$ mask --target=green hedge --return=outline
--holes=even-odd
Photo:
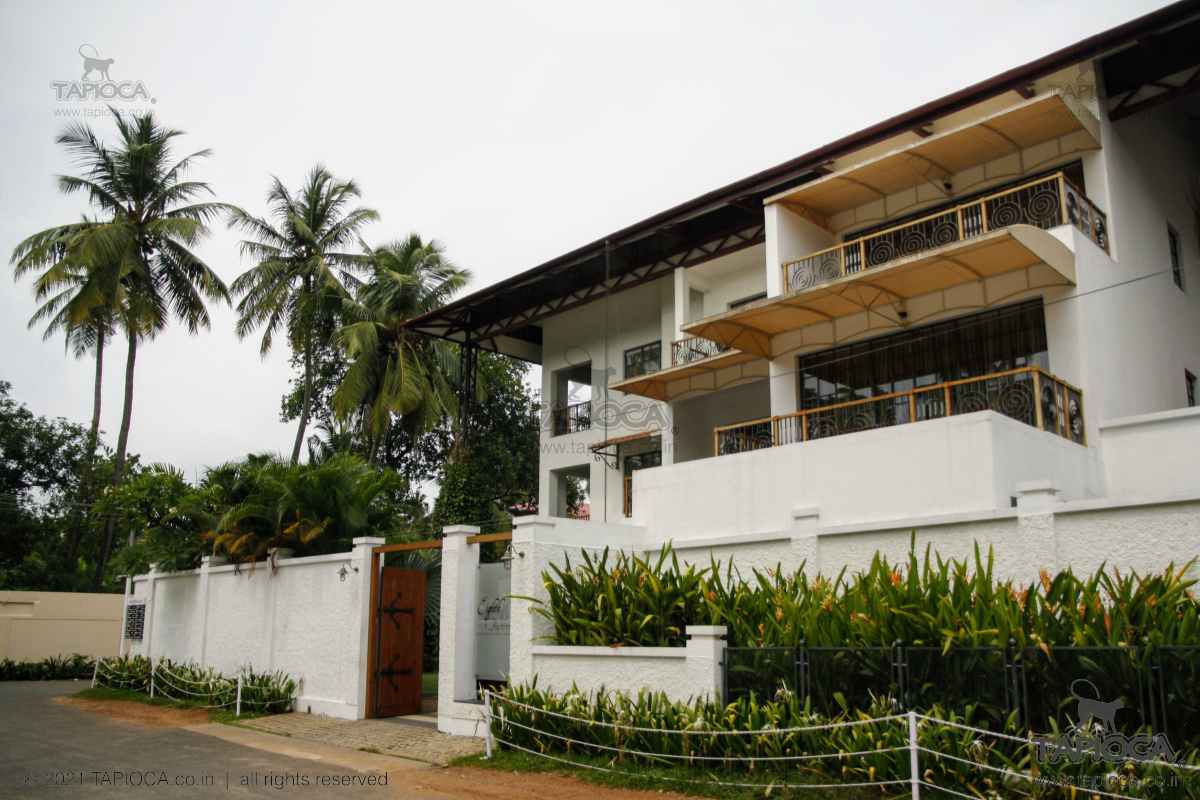
[[[977,545],[973,560],[945,560],[926,549],[922,558],[913,548],[905,563],[893,564],[878,553],[867,570],[850,575],[844,570],[833,578],[806,575],[802,567],[793,572],[753,570],[749,578],[715,560],[706,567],[682,566],[669,544],[651,558],[604,550],[598,557],[584,552],[582,563],[554,565],[541,576],[550,598],[533,609],[554,624],[554,643],[568,645],[681,646],[686,625],[727,625],[731,646],[890,646],[896,643],[945,647],[1018,644],[1031,647],[1195,644],[1200,638],[1200,607],[1188,575],[1194,563],[1148,575],[1105,568],[1082,578],[1068,569],[1026,584],[995,579],[991,549],[983,556]]]
[[[68,656],[54,656],[35,662],[16,662],[10,659],[0,660],[0,681],[54,680],[91,678],[95,662],[91,657],[78,654]]]

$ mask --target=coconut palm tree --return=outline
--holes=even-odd
[[[123,481],[132,411],[134,375],[138,345],[164,329],[173,315],[193,333],[211,326],[206,301],[230,300],[224,282],[191,250],[208,232],[208,222],[234,209],[230,205],[201,199],[213,193],[207,183],[186,178],[194,162],[211,154],[204,149],[173,161],[172,144],[184,132],[161,126],[151,113],[124,116],[111,108],[120,141],[110,149],[88,125],[71,125],[55,139],[75,157],[82,174],[58,176],[59,189],[67,194],[83,193],[100,213],[100,219],[77,225],[65,242],[71,261],[79,265],[106,265],[117,274],[122,291],[120,305],[112,310],[115,323],[125,334],[127,345],[123,407],[115,454],[112,482],[115,487]],[[114,526],[111,519],[106,522],[102,547],[92,585],[98,588],[112,545]],[[63,229],[59,227],[28,238],[13,255],[17,261]]]
[[[71,238],[93,222],[85,217],[82,223],[62,226],[31,237],[18,246],[13,258],[16,278],[38,269],[45,269],[34,282],[35,297],[41,304],[28,323],[28,328],[44,325],[43,339],[48,340],[59,334],[64,335],[67,350],[78,359],[93,351],[95,359],[92,414],[85,455],[64,563],[73,571],[80,541],[86,522],[82,509],[90,499],[101,412],[105,345],[114,333],[115,319],[114,310],[121,305],[123,292],[115,264],[82,264],[71,254]]]
[[[236,333],[242,338],[262,326],[261,352],[264,356],[271,349],[276,333],[285,332],[294,351],[304,354],[303,398],[291,461],[297,464],[312,406],[314,350],[320,342],[333,334],[339,308],[350,296],[350,290],[358,281],[353,272],[362,268],[362,257],[342,249],[353,244],[363,226],[379,217],[375,210],[349,207],[361,194],[354,181],[337,179],[324,167],[318,164],[310,171],[298,193],[293,194],[275,177],[266,197],[271,210],[269,218],[255,217],[238,210],[231,215],[230,225],[250,237],[240,243],[241,253],[257,261],[256,265],[238,277],[231,286],[239,297]]]
[[[412,333],[403,326],[407,320],[445,304],[468,283],[471,273],[448,262],[438,241],[425,242],[416,234],[374,249],[363,246],[372,274],[344,315],[350,320],[337,336],[351,362],[332,399],[333,409],[341,419],[356,417],[360,435],[365,439],[368,460],[374,463],[379,443],[396,417],[413,431],[426,430],[454,411],[457,362],[454,346]]]

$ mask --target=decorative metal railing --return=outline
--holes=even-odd
[[[590,429],[592,416],[591,401],[589,400],[552,410],[553,435],[557,436]]]
[[[714,428],[714,455],[725,455],[985,410],[991,410],[1080,444],[1086,444],[1082,394],[1080,390],[1037,367],[1027,367],[978,377],[945,382],[902,392],[897,392]]]
[[[832,247],[782,264],[785,291],[802,290],[918,253],[1016,224],[1048,228],[1070,223],[1108,252],[1107,218],[1062,172],[1018,186]]]
[[[726,352],[729,348],[725,345],[700,337],[689,337],[672,342],[672,366],[684,365]]]

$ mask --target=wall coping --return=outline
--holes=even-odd
[[[1200,422],[1200,407],[1189,408],[1189,407],[1112,419],[1103,422],[1097,427],[1101,430],[1115,430],[1123,428],[1169,422],[1190,417],[1196,417]]]
[[[779,531],[777,532],[757,532],[745,534],[737,534],[691,539],[666,539],[655,545],[651,545],[640,547],[645,553],[660,550],[663,545],[670,543],[675,550],[679,550],[760,543],[791,540],[794,534],[790,531]]]
[[[354,555],[351,551],[336,553],[302,557],[292,557],[280,559],[276,562],[277,569],[281,570],[290,567],[326,563],[350,562],[354,560]],[[198,569],[168,572],[154,572],[155,580],[160,580],[179,577],[199,576],[202,569]],[[210,565],[209,570],[210,575],[233,572],[238,569],[239,565],[231,564]],[[271,575],[269,561],[256,562],[255,571],[265,570],[267,575]],[[133,576],[131,581],[142,582],[149,579],[149,573]],[[247,565],[240,565],[241,571],[249,575],[251,567]]]
[[[649,647],[627,646],[618,647],[598,646],[578,646],[536,645],[531,648],[533,656],[596,657],[611,657],[615,658],[630,657],[687,659],[687,647]]]

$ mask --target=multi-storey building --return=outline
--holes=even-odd
[[[932,102],[638,223],[413,321],[412,328],[463,343],[468,364],[473,347],[493,350],[540,364],[547,411],[542,437],[540,493],[543,515],[566,516],[566,482],[586,481],[592,521],[640,526],[660,539],[681,536],[736,537],[788,527],[796,507],[819,508],[822,526],[850,526],[939,515],[1003,513],[1021,493],[1051,487],[1061,500],[1200,496],[1200,409],[1193,410],[1200,365],[1200,70],[1200,8],[1182,2]]]

